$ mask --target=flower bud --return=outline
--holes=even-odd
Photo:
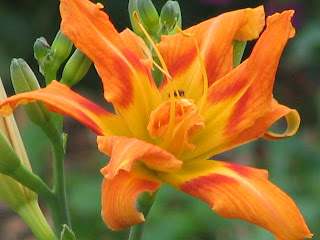
[[[84,54],[79,50],[77,48],[73,54],[66,64],[63,70],[62,77],[60,82],[70,87],[71,87],[80,81],[87,73],[91,65],[92,61]]]
[[[13,209],[17,211],[21,206],[33,199],[37,199],[37,195],[29,189],[24,187],[19,183],[10,177],[3,175],[14,171],[22,165],[31,170],[31,168],[23,143],[17,126],[13,115],[6,117],[0,117],[0,172],[4,174],[0,174],[0,200],[7,204]],[[4,88],[0,78],[0,101],[7,98]]]
[[[159,15],[156,9],[151,0],[130,0],[129,3],[128,7],[130,19],[132,26],[134,32],[144,38],[144,35],[137,25],[136,21],[133,16],[133,12],[137,12],[139,19],[146,30],[151,36],[156,36],[157,32],[159,28]]]
[[[0,193],[0,200],[9,206],[18,213],[27,224],[38,239],[55,240],[57,239],[43,215],[37,201],[37,194],[26,187],[22,185],[11,177],[5,175],[3,174],[17,173],[17,171],[23,169],[31,171],[30,163],[25,149],[17,126],[13,115],[5,117],[0,117]],[[1,79],[0,80],[0,101],[1,101],[7,98]]]
[[[40,61],[44,61],[46,58],[50,56],[51,51],[50,46],[47,41],[44,37],[39,37],[41,38],[37,38],[33,46],[34,50],[34,55],[36,59],[40,62]]]
[[[71,52],[73,44],[69,38],[62,33],[61,34],[61,30],[59,30],[52,44],[51,49],[53,51],[54,63],[56,65],[60,67],[60,66],[69,56]]]
[[[18,156],[17,156],[9,142],[3,132],[0,129],[0,173],[8,175],[19,167],[20,167],[21,163],[21,162]],[[1,119],[2,125],[3,123],[3,119]]]
[[[50,47],[50,46],[44,37],[39,37],[41,38],[37,38],[33,46],[34,50],[34,56],[38,62],[39,66],[39,70],[44,76],[45,72],[45,70],[49,67],[47,66],[51,66],[54,60],[53,57],[53,52]]]
[[[28,65],[23,59],[19,58],[20,59],[13,59],[10,66],[10,70],[11,78],[15,92],[18,93],[26,92],[39,89],[40,87],[36,77],[31,69]],[[46,125],[49,120],[50,122],[50,112],[46,108],[43,103],[38,102],[34,102],[23,106],[26,113],[31,121],[40,127]]]
[[[159,21],[160,29],[158,32],[158,35],[168,35],[173,34],[177,32],[175,28],[177,26],[181,28],[182,21],[181,14],[181,10],[178,2],[169,0],[166,3],[161,10],[160,17]]]
[[[73,44],[63,33],[59,30],[52,44],[51,49],[45,38],[41,37],[36,40],[34,44],[34,55],[38,62],[39,66],[39,70],[45,78],[47,84],[56,79],[56,75],[58,70],[63,62],[68,58],[71,52]]]

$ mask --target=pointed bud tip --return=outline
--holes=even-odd
[[[178,2],[169,0],[166,3],[162,8],[161,10],[159,22],[160,26],[160,30],[159,30],[158,34],[162,35],[166,35],[171,33],[169,32],[175,31],[175,27],[177,26],[181,28],[181,11],[180,6]]]
[[[35,58],[40,62],[44,60],[50,52],[50,46],[44,37],[39,37],[41,38],[37,38],[33,45],[34,53]]]
[[[73,44],[71,40],[59,30],[52,44],[51,49],[53,52],[54,50],[54,54],[53,56],[55,65],[60,66],[69,56],[72,50]]]
[[[13,59],[11,63],[10,70],[11,79],[14,89],[17,94],[31,91],[40,89],[40,86],[36,77],[32,70],[26,62],[21,58],[17,59]],[[50,114],[46,108],[43,103],[34,102],[23,106],[26,112],[29,119],[34,123],[39,126],[45,126],[50,119]]]

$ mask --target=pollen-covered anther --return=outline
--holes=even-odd
[[[170,142],[169,146],[164,146],[168,151],[173,152],[178,152],[184,150],[192,150],[195,146],[191,143],[189,141],[190,136],[194,135],[198,130],[204,127],[203,117],[202,119],[197,108],[193,103],[193,101],[188,99],[183,98],[179,99],[169,100],[163,103],[156,109],[151,113],[149,123],[147,128],[150,136],[154,138],[158,138],[163,141],[167,140],[170,138],[168,142]],[[170,116],[171,101],[174,101],[175,105],[175,113],[174,118],[175,119],[171,120],[173,123],[170,127]]]

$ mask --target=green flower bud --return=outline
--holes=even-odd
[[[41,38],[37,38],[35,42],[33,47],[34,49],[34,55],[36,59],[40,62],[40,61],[44,61],[46,58],[50,56],[51,52],[50,46],[47,41],[44,37],[39,37]]]
[[[8,175],[19,167],[20,167],[21,163],[19,158],[16,154],[6,137],[2,131],[0,131],[0,173]]]
[[[71,52],[73,44],[69,38],[62,33],[61,34],[61,30],[59,30],[52,44],[51,49],[53,52],[54,60],[54,64],[60,67],[60,66],[69,56]]]
[[[54,60],[53,57],[53,52],[50,47],[50,46],[44,37],[39,37],[41,38],[37,38],[33,46],[34,50],[34,56],[38,62],[39,66],[39,71],[44,75],[47,68],[52,65]]]
[[[137,1],[138,15],[140,18],[147,31],[152,35],[156,34],[159,28],[159,15],[151,0],[139,0]]]
[[[181,10],[178,2],[169,0],[166,3],[161,10],[159,22],[160,28],[159,32],[158,30],[158,35],[168,35],[173,34],[177,32],[175,28],[177,26],[181,28],[182,23]]]
[[[39,70],[45,78],[47,84],[49,84],[52,80],[56,80],[56,76],[57,72],[61,65],[69,56],[71,52],[73,44],[63,33],[59,30],[52,44],[51,49],[45,38],[41,37],[36,40],[34,44],[34,55],[38,62],[39,66]]]
[[[40,87],[36,77],[31,69],[28,65],[24,60],[20,58],[21,59],[13,59],[10,66],[10,70],[11,78],[15,92],[18,94],[19,93],[40,89]],[[38,102],[34,102],[23,106],[26,113],[31,121],[37,125],[41,127],[46,125],[50,120],[51,113],[46,109],[45,104]]]
[[[12,173],[22,169],[27,171],[31,171],[31,167],[17,126],[13,115],[6,117],[0,117],[0,184],[0,200],[9,206],[18,213],[27,224],[37,238],[37,239],[56,240],[56,237],[45,219],[37,202],[37,194],[30,190],[29,188],[25,187],[16,181],[11,177],[4,175]],[[4,88],[0,78],[0,101],[1,101],[7,98]]]
[[[156,36],[157,33],[159,29],[159,15],[156,9],[151,0],[129,0],[128,11],[129,9],[129,15],[132,27],[134,32],[144,38],[145,37],[141,30],[139,28],[133,16],[133,12],[137,12],[139,19],[146,30],[152,37]]]
[[[70,87],[71,87],[80,81],[87,73],[92,63],[92,61],[84,54],[79,50],[77,48],[73,54],[66,64],[63,70],[62,77],[60,82]]]
[[[17,126],[13,115],[6,117],[0,117],[0,172],[7,174],[14,171],[22,165],[31,171],[31,168],[23,143]],[[2,174],[0,174],[0,200],[7,204],[13,209],[17,211],[22,205],[31,200],[36,200],[37,196],[34,192],[24,187],[13,179],[12,178]],[[3,100],[7,98],[4,88],[0,79],[0,100]]]

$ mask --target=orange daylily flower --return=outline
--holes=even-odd
[[[164,75],[164,81],[158,89],[151,75],[151,70],[154,66],[150,52],[142,40],[128,29],[118,33],[110,21],[108,15],[102,11],[102,3],[95,4],[85,0],[61,0],[62,31],[73,41],[75,45],[93,61],[103,83],[105,99],[113,104],[116,114],[110,113],[56,81],[42,89],[13,96],[2,102],[0,113],[7,116],[19,105],[34,101],[44,102],[49,110],[75,118],[99,135],[97,139],[99,150],[111,157],[109,164],[100,171],[104,176],[102,188],[102,215],[106,224],[113,230],[119,230],[144,221],[144,216],[135,207],[135,202],[139,194],[143,192],[153,193],[165,182],[182,191],[203,200],[209,204],[215,212],[224,217],[242,219],[263,227],[273,233],[278,240],[297,240],[312,237],[294,201],[268,180],[267,171],[220,161],[208,160],[209,157],[261,137],[274,140],[284,138],[296,133],[300,120],[297,111],[280,104],[273,98],[272,91],[277,67],[282,51],[288,40],[296,34],[290,20],[294,12],[288,11],[268,17],[264,32],[265,20],[263,7],[229,12],[203,22],[172,36],[163,36],[161,42],[157,44],[158,56],[162,63],[160,67]],[[250,56],[237,67],[233,68],[233,40],[248,41],[259,38]],[[267,130],[273,123],[282,117],[286,117],[288,124],[288,130],[283,134],[274,134]]]

